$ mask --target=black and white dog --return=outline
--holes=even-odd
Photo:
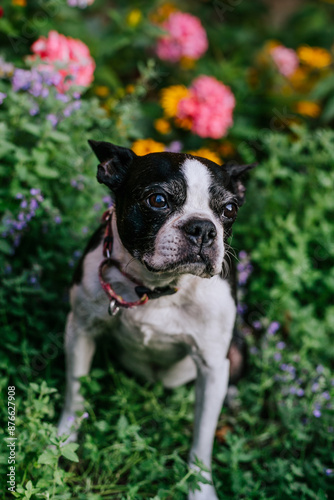
[[[187,154],[167,153],[153,153],[140,157],[130,150],[104,142],[89,141],[99,161],[97,180],[110,188],[114,195],[115,205],[106,215],[104,222],[91,239],[74,278],[71,294],[72,311],[68,317],[66,329],[67,383],[66,400],[59,426],[59,434],[69,434],[72,441],[77,435],[71,426],[76,412],[83,410],[83,399],[79,392],[79,378],[88,374],[95,347],[94,338],[101,333],[109,332],[118,346],[118,357],[125,368],[151,381],[161,380],[166,387],[172,388],[196,379],[196,400],[194,438],[190,453],[190,464],[193,468],[196,456],[210,471],[213,443],[217,422],[227,390],[230,366],[228,355],[236,316],[235,279],[227,263],[228,239],[239,208],[243,203],[245,189],[240,179],[241,175],[254,165],[221,167],[209,160]],[[211,482],[188,494],[190,500],[218,500],[210,473],[202,473]]]

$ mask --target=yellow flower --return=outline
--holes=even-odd
[[[178,104],[180,100],[188,96],[189,92],[185,86],[181,85],[176,85],[165,88],[161,92],[161,98],[160,102],[163,109],[166,117],[175,117],[177,113]]]
[[[162,134],[166,134],[170,132],[171,128],[170,124],[166,119],[160,118],[156,120],[155,119],[154,125],[155,129],[160,133]]]
[[[222,164],[221,158],[218,155],[207,148],[200,148],[199,150],[195,151],[189,151],[188,153],[192,155],[201,157],[212,161],[218,164]]]
[[[309,101],[299,101],[298,103],[297,101],[295,108],[297,112],[298,113],[302,115],[307,116],[314,118],[318,117],[320,115],[321,109],[319,105],[317,103]]]
[[[138,140],[133,143],[132,148],[132,149],[137,155],[142,156],[150,153],[157,152],[162,152],[166,149],[165,148],[164,144],[157,142],[152,139],[141,139],[143,140]]]
[[[300,46],[297,50],[297,54],[301,62],[311,67],[316,68],[322,68],[326,67],[330,65],[332,60],[331,54],[325,49],[318,47]]]
[[[142,14],[140,10],[136,8],[137,9],[132,9],[127,16],[126,21],[129,26],[134,28],[135,27],[139,24],[142,18]]]
[[[24,7],[27,5],[27,1],[25,0],[12,0],[12,4],[17,6]]]
[[[95,87],[95,94],[100,97],[107,97],[109,94],[109,88],[106,86],[99,86]]]
[[[181,68],[186,70],[188,69],[192,69],[195,65],[195,60],[189,57],[183,56],[180,60],[180,64]]]

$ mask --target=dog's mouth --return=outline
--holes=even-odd
[[[201,253],[198,253],[179,259],[176,261],[160,265],[162,266],[152,265],[149,261],[149,259],[145,256],[141,259],[143,263],[148,270],[153,273],[160,274],[166,273],[167,274],[191,274],[203,277],[211,277],[218,274],[215,266],[214,266],[209,258]]]

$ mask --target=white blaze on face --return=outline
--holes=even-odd
[[[190,220],[197,219],[209,220],[215,225],[217,233],[215,244],[215,253],[213,265],[216,274],[221,271],[224,254],[223,229],[220,221],[210,207],[210,187],[212,183],[212,178],[207,167],[198,160],[189,158],[185,160],[181,168],[186,182],[186,200],[182,210],[168,219],[157,235],[154,254],[147,259],[150,264],[154,267],[163,267],[168,264],[178,261],[181,256],[184,258],[184,254],[189,247],[189,243],[185,236],[183,229],[184,225]]]
[[[185,216],[190,215],[192,216],[199,215],[203,218],[207,218],[213,222],[214,222],[214,216],[212,211],[209,206],[210,195],[209,191],[212,180],[207,167],[199,161],[195,159],[187,159],[182,166],[182,170],[184,174],[187,186],[187,195],[185,204],[182,211]]]

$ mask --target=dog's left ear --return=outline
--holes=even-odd
[[[232,187],[232,191],[236,194],[240,207],[244,203],[245,197],[245,193],[246,189],[242,181],[243,175],[247,171],[252,169],[257,166],[257,163],[250,164],[246,165],[242,165],[228,164],[224,165],[224,166],[229,178],[230,184]]]
[[[101,163],[98,166],[97,179],[99,183],[103,183],[109,187],[114,192],[121,184],[124,178],[128,168],[131,164],[133,160],[137,155],[129,149],[111,144],[107,142],[89,140],[88,142],[98,159]]]

